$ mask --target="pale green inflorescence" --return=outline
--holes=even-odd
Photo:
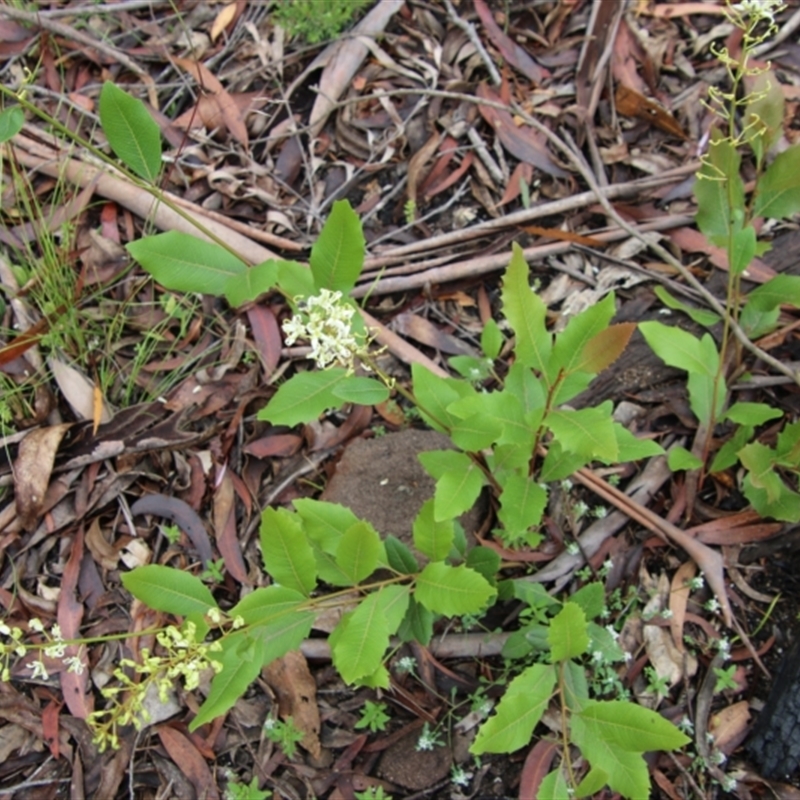
[[[341,292],[321,289],[319,294],[298,302],[300,312],[282,324],[286,337],[286,344],[290,345],[301,339],[308,340],[311,346],[310,358],[322,369],[339,364],[353,371],[355,359],[364,353],[366,349],[365,339],[352,331],[352,324],[355,308],[344,301]]]

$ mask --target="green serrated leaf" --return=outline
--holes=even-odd
[[[384,542],[387,558],[390,567],[400,574],[414,574],[419,571],[419,566],[415,557],[409,548],[401,541],[391,534],[385,537]]]
[[[764,403],[742,402],[738,402],[731,405],[726,412],[724,417],[740,425],[747,425],[755,427],[762,425],[771,420],[782,418],[785,413],[780,409],[776,408]]]
[[[753,216],[778,219],[787,218],[800,211],[800,145],[795,144],[777,156],[758,181],[757,186]]]
[[[685,448],[681,446],[673,446],[669,451],[667,457],[667,462],[670,469],[673,472],[684,470],[689,471],[701,468],[703,464],[702,460],[698,458]]]
[[[556,672],[553,665],[534,664],[526,669],[511,682],[505,694],[496,709],[496,714],[482,725],[470,750],[475,756],[485,753],[508,753],[513,752],[529,743],[533,732],[549,702],[556,682]]]
[[[780,314],[780,307],[775,307],[767,311],[762,311],[749,302],[741,311],[740,320],[740,325],[751,340],[761,337],[775,330],[777,326]]]
[[[450,426],[457,422],[457,418],[451,415],[447,410],[449,405],[459,399],[472,394],[477,394],[467,381],[439,377],[421,365],[414,363],[411,368],[414,394],[423,418],[434,429],[441,432],[448,432]]]
[[[278,281],[279,267],[282,262],[272,259],[251,267],[240,273],[228,278],[223,291],[224,296],[230,305],[235,308],[254,301],[267,292],[275,288]]]
[[[159,565],[147,565],[136,568],[129,573],[122,573],[121,578],[124,587],[133,595],[152,609],[183,616],[196,612],[204,614],[217,605],[209,589],[199,578],[181,570]]]
[[[581,714],[574,714],[571,719],[571,737],[593,768],[602,769],[608,775],[607,782],[611,789],[628,798],[650,798],[650,781],[646,762],[640,753],[630,752],[619,749],[604,739],[593,724],[584,720]]]
[[[787,522],[800,522],[800,495],[783,484],[778,485],[776,491],[769,491],[759,486],[754,485],[749,472],[745,477],[742,484],[744,495],[754,508],[761,516]]]
[[[415,594],[416,600],[433,612],[449,616],[453,616],[476,613],[484,608],[489,599],[495,594],[495,590],[484,577],[474,570],[462,565],[456,567],[440,562],[430,562],[417,576]]]
[[[161,140],[159,127],[140,100],[132,97],[111,82],[105,81],[99,97],[98,112],[103,130],[113,151],[128,168],[144,179],[154,183],[158,177],[161,166]]]
[[[575,790],[574,797],[578,798],[591,797],[600,791],[608,783],[608,776],[605,770],[593,766],[584,778],[580,782]]]
[[[450,436],[454,444],[464,451],[473,452],[478,452],[490,446],[501,437],[503,426],[497,419],[477,413],[465,419],[457,421],[450,429]]]
[[[310,539],[316,543],[327,553],[335,556],[342,534],[359,521],[353,511],[343,505],[307,498],[293,500],[293,505],[303,522],[304,529]]]
[[[452,517],[438,522],[434,519],[434,500],[430,499],[424,503],[413,523],[413,535],[414,545],[418,551],[433,561],[440,561],[446,558],[449,553],[454,541],[454,526]]]
[[[591,459],[597,459],[607,463],[616,462],[618,454],[617,439],[611,414],[611,403],[605,403],[600,406],[576,410],[560,410],[552,412],[547,416],[545,422],[563,449]]]
[[[309,261],[317,291],[323,288],[348,294],[355,284],[362,270],[365,250],[365,241],[360,220],[346,199],[335,202],[315,244],[312,249]]]
[[[329,637],[333,662],[343,679],[350,684],[374,673],[379,667],[389,644],[390,623],[399,616],[398,627],[405,612],[400,595],[396,590],[408,592],[407,587],[389,586],[381,589],[367,596],[354,611],[346,615]],[[402,614],[392,613],[402,610]]]
[[[719,315],[714,312],[703,309],[694,308],[685,304],[674,297],[662,286],[658,285],[654,287],[654,291],[658,298],[669,308],[683,312],[695,322],[706,327],[711,327],[721,321]]]
[[[536,795],[536,800],[571,800],[575,796],[569,784],[567,776],[564,773],[563,764],[556,769],[547,774],[541,781],[538,791]]]
[[[690,407],[703,425],[710,426],[712,420],[718,419],[724,410],[726,388],[724,380],[715,380],[715,376],[696,373],[690,373],[687,379],[687,385]]]
[[[525,469],[516,471],[497,477],[502,490],[499,499],[501,507],[497,515],[504,528],[503,538],[505,542],[512,543],[521,539],[527,534],[530,528],[539,525],[547,502],[547,489],[531,478]]]
[[[626,428],[618,423],[614,423],[614,431],[618,446],[618,463],[625,463],[664,454],[664,450],[658,443],[652,440],[638,438]]]
[[[777,309],[782,305],[790,305],[800,309],[800,276],[783,274],[779,274],[750,292],[747,298],[747,307],[751,306],[759,311],[766,312]]]
[[[598,652],[602,654],[603,661],[609,663],[614,663],[624,660],[625,654],[617,642],[617,638],[609,629],[600,626],[595,623],[590,622],[587,629],[590,637],[590,651],[594,653]]]
[[[195,292],[217,296],[224,294],[232,277],[242,276],[248,268],[245,263],[217,244],[204,241],[194,236],[176,231],[168,232],[141,238],[126,245],[126,249],[135,260],[165,288],[186,293]]]
[[[379,404],[387,400],[390,393],[388,388],[378,380],[350,375],[336,385],[332,391],[333,395],[342,401],[366,406]]]
[[[378,560],[382,549],[379,535],[367,521],[359,521],[349,528],[342,536],[337,549],[336,558],[336,564],[349,579],[352,585],[356,585],[374,572],[378,565]]]
[[[586,616],[583,610],[577,603],[567,602],[559,613],[552,619],[548,636],[551,648],[551,657],[554,662],[575,658],[586,652],[589,642]]]
[[[485,477],[479,466],[464,454],[458,453],[462,458],[456,467],[445,471],[437,481],[434,496],[434,520],[441,521],[454,518],[467,511],[473,506],[485,482]]]
[[[515,351],[518,361],[523,365],[534,369],[544,376],[548,366],[552,349],[552,338],[546,327],[546,306],[531,288],[529,282],[529,269],[520,246],[515,242],[512,246],[512,255],[503,279],[502,295],[503,313],[516,335]]]
[[[468,568],[472,569],[480,574],[493,585],[501,565],[501,560],[500,555],[490,548],[481,546],[476,546],[471,548],[467,554],[465,564]]]
[[[527,447],[528,451],[532,449],[536,426],[526,416],[526,412],[520,400],[514,393],[514,389],[507,385],[505,390],[471,395],[447,405],[447,412],[460,421],[480,416],[485,420],[487,428],[491,426],[492,432],[499,425],[501,432],[496,438],[497,444],[512,444],[522,447]],[[452,426],[458,426],[457,420]],[[539,408],[540,413],[544,410]]]
[[[729,440],[725,442],[715,456],[711,464],[709,471],[714,473],[728,469],[738,462],[738,451],[748,443],[753,438],[754,428],[747,426],[740,426]]]
[[[434,617],[433,613],[415,600],[412,595],[404,618],[398,630],[398,635],[403,642],[416,641],[423,645],[427,645],[432,638]]]
[[[580,712],[580,717],[585,723],[590,724],[597,733],[611,745],[623,751],[639,753],[652,751],[677,749],[690,743],[690,739],[674,725],[655,711],[628,701],[588,701]]]
[[[550,446],[541,468],[539,479],[546,483],[561,480],[570,476],[577,470],[587,465],[592,459],[582,454],[566,451],[557,439]]]
[[[24,113],[21,107],[17,106],[13,106],[3,110],[0,114],[0,143],[4,143],[8,141],[18,134],[24,125]]]
[[[305,538],[301,524],[297,517],[285,509],[267,508],[262,514],[260,536],[262,553],[265,569],[277,583],[308,596],[316,586],[317,576],[316,562],[312,548]]]
[[[483,381],[490,377],[491,373],[492,362],[488,358],[463,355],[459,355],[448,358],[448,363],[459,375],[467,380],[471,383],[475,383]]]
[[[654,352],[667,365],[693,373],[714,376],[718,367],[718,355],[715,361],[708,344],[717,353],[712,338],[707,334],[700,340],[678,327],[668,326],[656,321],[647,321],[639,324],[639,329]]]
[[[281,385],[266,407],[258,411],[258,419],[269,421],[276,425],[292,426],[317,419],[325,410],[340,408],[345,402],[335,395],[334,391],[347,377],[347,369],[335,367],[321,371],[298,373]]]
[[[481,336],[481,348],[486,357],[492,360],[496,359],[499,355],[501,351],[504,339],[503,335],[497,323],[491,317],[485,324]]]
[[[571,660],[563,663],[562,668],[562,672],[564,691],[564,699],[568,709],[572,712],[576,712],[583,708],[585,704],[589,699],[589,688],[585,668],[580,664]]]
[[[601,615],[605,607],[605,590],[603,585],[599,581],[585,585],[569,597],[570,602],[577,604],[583,611],[587,620],[595,619]]]

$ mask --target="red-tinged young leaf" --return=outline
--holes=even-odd
[[[625,349],[636,327],[636,323],[621,323],[610,326],[598,333],[587,342],[574,366],[574,371],[585,371],[596,374],[607,368],[619,358]]]
[[[316,563],[312,549],[305,537],[299,519],[286,509],[267,508],[262,514],[260,536],[262,553],[265,569],[279,585],[298,591],[308,596],[316,586],[317,578]]]
[[[156,183],[161,166],[161,144],[159,128],[141,101],[132,97],[111,82],[105,81],[99,97],[98,110],[103,130],[113,151],[128,168],[144,179]]]
[[[583,354],[586,347],[594,337],[606,330],[615,312],[615,295],[610,293],[599,302],[570,319],[564,330],[556,335],[551,358],[548,367],[548,378],[553,383],[560,374],[569,375],[579,370],[578,364],[584,360]]]
[[[431,611],[448,616],[454,616],[476,613],[485,607],[490,598],[495,594],[495,590],[484,577],[474,570],[462,565],[454,567],[440,561],[429,563],[417,576],[414,595],[416,600]]]
[[[170,290],[187,293],[201,293],[222,297],[232,276],[240,276],[248,269],[244,262],[216,243],[204,241],[194,236],[176,231],[168,232],[141,238],[126,245],[127,252],[161,285]]]
[[[552,665],[535,664],[526,669],[512,681],[497,707],[495,715],[482,725],[469,751],[475,755],[486,753],[512,753],[530,742],[535,727],[540,720],[551,698],[556,682],[556,668]]]
[[[315,419],[326,410],[339,408],[346,402],[334,394],[334,389],[347,378],[347,371],[343,368],[336,367],[322,371],[305,372],[296,374],[280,387],[267,406],[258,412],[258,419],[269,421],[276,425],[292,426]]]
[[[355,284],[361,272],[365,250],[365,242],[359,218],[346,200],[340,200],[335,202],[315,244],[312,249],[309,261],[317,291],[323,288],[348,294]]]
[[[199,578],[181,570],[159,565],[146,565],[120,575],[123,586],[132,594],[152,609],[182,616],[194,613],[205,614],[217,605],[209,589]]]

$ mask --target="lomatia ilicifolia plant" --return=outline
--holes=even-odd
[[[623,352],[636,325],[611,323],[616,301],[612,294],[574,318],[557,334],[547,329],[545,305],[532,288],[523,252],[515,244],[502,285],[502,313],[515,338],[510,349],[497,322],[487,322],[481,337],[482,356],[449,359],[457,377],[442,377],[414,364],[409,387],[382,373],[370,335],[349,295],[361,273],[366,246],[358,217],[344,200],[334,205],[311,252],[309,266],[273,259],[251,267],[225,244],[173,231],[139,239],[126,246],[132,257],[166,289],[222,296],[236,309],[273,290],[284,294],[294,314],[283,324],[287,342],[307,341],[318,370],[299,370],[281,385],[258,417],[275,425],[294,426],[349,404],[374,405],[398,393],[430,427],[449,436],[455,448],[420,454],[420,461],[435,481],[435,492],[413,521],[414,551],[393,536],[385,536],[343,506],[308,498],[262,512],[260,538],[266,583],[223,610],[200,577],[162,565],[142,566],[122,575],[124,588],[151,608],[182,618],[182,624],[157,630],[156,648],[118,665],[113,682],[101,690],[108,703],[88,719],[100,748],[117,746],[120,726],[146,724],[144,697],[150,687],[163,694],[179,680],[186,691],[197,690],[204,670],[213,677],[190,728],[194,730],[229,710],[269,662],[300,646],[321,611],[336,605],[343,614],[329,638],[333,663],[347,684],[387,688],[392,639],[428,644],[440,619],[480,615],[498,601],[516,598],[528,605],[532,621],[510,638],[505,655],[523,662],[492,716],[484,721],[471,747],[473,755],[510,752],[527,745],[547,706],[560,709],[562,758],[539,787],[538,798],[587,797],[605,785],[631,799],[650,794],[644,751],[680,748],[690,740],[662,716],[619,695],[611,699],[586,677],[601,668],[609,675],[624,656],[613,631],[596,622],[606,610],[603,584],[591,582],[562,602],[531,581],[501,579],[498,553],[483,546],[468,547],[458,519],[487,490],[498,508],[494,536],[508,548],[536,546],[551,487],[591,463],[619,464],[662,454],[657,443],[641,440],[614,420],[611,402],[577,410],[566,405]],[[680,453],[675,468],[704,467],[714,426],[729,422],[740,426],[710,464],[712,471],[740,462],[745,468],[744,491],[758,510],[783,519],[800,519],[800,498],[780,474],[800,465],[800,424],[785,426],[774,449],[752,440],[756,428],[779,413],[764,405],[727,402],[729,365],[739,363],[730,320],[756,336],[776,326],[780,304],[800,299],[797,280],[778,278],[741,298],[740,283],[752,258],[765,250],[755,231],[758,217],[785,217],[800,208],[800,150],[793,147],[770,160],[770,148],[778,139],[783,106],[773,74],[748,65],[749,52],[769,33],[774,2],[750,2],[730,8],[731,19],[745,30],[742,57],[719,52],[734,85],[729,95],[712,94],[711,106],[726,109],[727,132],[714,132],[697,181],[698,225],[713,243],[726,248],[730,263],[728,305],[720,349],[708,333],[700,341],[678,328],[647,322],[639,326],[659,357],[688,371],[690,401],[706,435],[698,434],[700,454]],[[109,83],[100,92],[99,114],[107,139],[127,178],[170,203],[154,186],[161,164],[160,132],[141,102]],[[9,661],[33,651],[70,656],[69,670],[83,669],[82,647],[91,640],[63,640],[59,632],[29,625],[28,632],[2,624],[0,650],[4,681],[10,677]],[[10,139],[22,124],[22,110],[42,114],[17,94],[17,104],[0,114],[0,139]],[[752,149],[758,174],[755,191],[747,199],[740,171],[742,147]],[[663,294],[664,302],[710,324],[716,321]],[[511,349],[510,365],[504,372],[497,358]],[[98,158],[114,162],[90,143],[81,141]],[[37,657],[32,668],[41,676],[46,664]],[[53,129],[70,133],[48,117]]]
[[[784,114],[784,95],[772,69],[752,63],[753,49],[776,33],[775,14],[785,7],[775,0],[748,0],[727,8],[728,19],[742,31],[741,52],[735,56],[723,47],[713,51],[728,72],[729,90],[710,87],[708,105],[721,123],[712,129],[707,153],[703,158],[695,186],[698,226],[710,243],[723,249],[728,263],[726,309],[719,346],[709,332],[698,338],[680,328],[653,321],[638,326],[654,351],[666,364],[688,371],[689,403],[700,424],[691,452],[677,448],[670,452],[670,466],[703,474],[721,472],[740,464],[744,471],[741,487],[746,498],[761,515],[784,521],[800,522],[800,499],[796,478],[800,465],[800,423],[786,423],[771,446],[758,440],[757,429],[783,416],[782,411],[765,403],[731,402],[731,384],[745,378],[741,344],[732,334],[732,323],[737,323],[752,341],[778,328],[781,304],[800,308],[800,277],[780,274],[745,295],[741,285],[754,259],[771,248],[757,233],[764,219],[786,219],[800,211],[800,145],[790,146],[771,156],[780,143]],[[722,321],[714,312],[689,308],[660,288],[658,294],[668,307],[684,312],[699,324],[712,329]],[[748,196],[742,171],[742,153],[750,153],[755,186]],[[714,454],[713,441],[728,438]]]

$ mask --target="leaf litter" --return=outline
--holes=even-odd
[[[368,261],[359,293],[388,350],[384,366],[401,381],[415,360],[443,369],[442,353],[474,354],[482,329],[497,307],[497,271],[507,264],[510,240],[520,241],[544,288],[562,275],[573,280],[547,307],[552,325],[562,324],[579,284],[612,286],[609,243],[629,241],[629,233],[607,216],[581,174],[524,115],[581,144],[600,192],[641,233],[656,231],[718,295],[726,258],[691,226],[692,197],[681,184],[698,169],[697,155],[711,122],[702,87],[725,77],[710,47],[731,35],[718,3],[555,2],[516,8],[482,1],[434,4],[380,0],[354,25],[353,38],[310,47],[273,24],[263,3],[178,6],[156,1],[67,7],[42,2],[35,14],[9,7],[0,12],[2,76],[80,135],[99,142],[92,116],[103,79],[149,101],[150,114],[169,145],[163,188],[180,208],[255,264],[274,256],[303,257],[336,199],[349,198],[364,223]],[[132,633],[153,626],[157,614],[131,601],[120,585],[121,563],[173,563],[198,574],[223,556],[221,593],[232,603],[261,575],[255,542],[245,535],[265,504],[311,496],[335,475],[349,441],[406,424],[388,407],[371,418],[334,416],[294,433],[257,423],[253,414],[304,354],[281,345],[279,322],[289,313],[284,300],[269,296],[245,309],[246,328],[229,309],[209,302],[180,313],[175,296],[147,282],[114,245],[133,241],[146,220],[162,232],[195,230],[132,182],[90,166],[31,121],[3,152],[3,294],[7,301],[0,355],[4,378],[0,507],[1,603],[15,624],[37,615],[60,624],[64,636]],[[142,646],[134,637],[71,651],[87,667],[81,675],[52,668],[61,686],[17,668],[0,701],[4,750],[0,787],[22,798],[71,776],[85,794],[112,798],[126,793],[125,770],[136,796],[221,797],[229,779],[269,787],[279,796],[350,797],[372,785],[394,792],[429,789],[427,797],[482,796],[497,782],[504,796],[531,797],[553,754],[542,740],[519,759],[486,758],[462,795],[443,771],[419,769],[411,746],[396,769],[375,756],[418,737],[418,720],[450,721],[441,698],[453,690],[463,698],[502,668],[491,656],[508,635],[468,632],[443,636],[447,664],[419,654],[420,676],[393,674],[391,728],[369,739],[353,730],[365,690],[348,691],[333,674],[315,638],[283,665],[275,664],[229,714],[191,735],[186,727],[198,700],[178,692],[174,717],[123,734],[119,753],[99,755],[81,726],[115,661]],[[613,554],[607,591],[645,589],[648,568],[659,591],[652,615],[670,619],[633,632],[627,682],[641,681],[645,666],[703,698],[704,706],[670,691],[669,713],[697,715],[730,758],[746,733],[749,700],[759,697],[760,659],[786,631],[759,623],[780,579],[763,562],[755,575],[741,548],[783,532],[778,525],[744,513],[734,484],[722,474],[687,510],[685,486],[654,462],[621,493],[587,469],[577,480],[619,509],[581,529],[579,539],[595,571]],[[115,329],[114,338],[64,349],[56,338],[65,310],[41,305],[17,278],[20,246],[36,257],[36,216],[25,195],[48,204],[49,231],[75,248],[76,293],[60,300],[81,310],[84,324]],[[715,696],[682,661],[685,637],[718,639],[722,622],[702,606],[712,598],[707,589],[686,590],[696,564],[702,567],[727,619],[739,625],[737,688]],[[646,384],[636,383],[624,358],[608,369],[607,396],[634,402],[636,433],[685,439],[687,415],[652,413],[668,400],[670,373],[651,360]],[[547,520],[552,541],[533,554],[546,562],[534,579],[569,588],[583,559],[566,553],[555,507]],[[295,718],[306,738],[294,760],[267,744],[260,728],[269,713]],[[651,769],[663,796],[687,796],[693,766],[661,756]],[[657,312],[649,281],[618,290],[624,326]],[[796,47],[770,53],[791,115],[798,103]],[[669,269],[633,249],[621,258],[657,283]],[[140,515],[166,516],[186,535],[173,542]],[[774,274],[770,253],[753,262],[749,278],[762,282]],[[739,759],[740,786],[759,786],[758,771]],[[772,401],[794,413],[794,392],[776,385]],[[794,336],[791,330],[769,345],[791,360]],[[97,347],[109,349],[102,376],[91,351]],[[641,535],[631,519],[680,546]],[[793,232],[774,229],[775,253]],[[391,777],[413,772],[420,786]],[[788,27],[797,13],[792,7],[779,20]],[[794,137],[794,117],[786,116],[786,137]],[[155,318],[166,323],[146,340]],[[690,306],[698,299],[677,283]],[[712,674],[706,658],[697,675]]]

